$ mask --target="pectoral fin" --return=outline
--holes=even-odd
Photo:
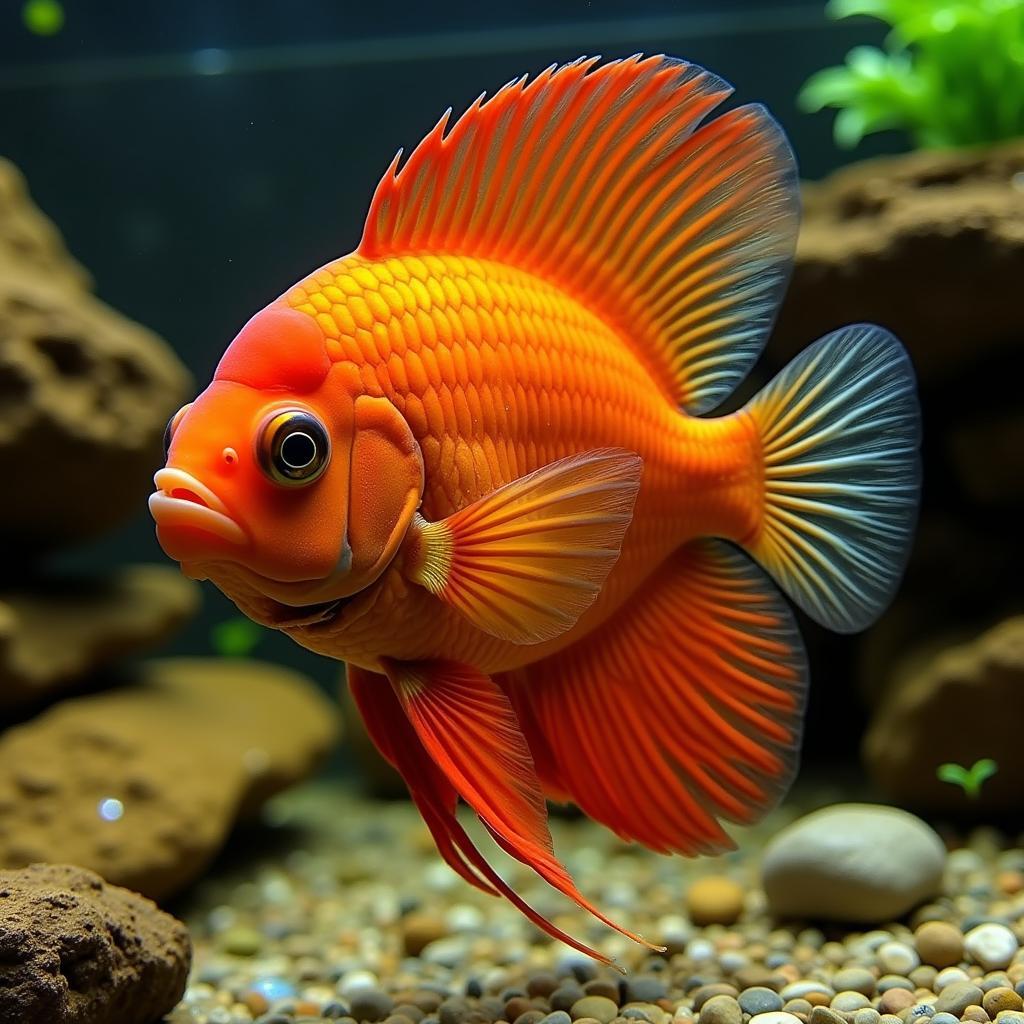
[[[622,540],[629,525],[640,482],[642,461],[638,455],[621,449],[601,449],[560,460],[505,485],[440,522],[415,521],[415,545],[409,571],[412,579],[458,610],[480,630],[515,643],[534,644],[557,637],[572,627],[594,601],[619,555]]]

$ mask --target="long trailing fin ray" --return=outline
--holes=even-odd
[[[888,604],[903,574],[916,521],[920,482],[920,418],[912,367],[902,345],[884,329],[871,325],[855,325],[833,332],[804,351],[745,407],[759,428],[764,472],[764,508],[762,526],[744,545],[776,579],[791,599],[820,623],[840,632],[853,632],[867,627]]]
[[[370,737],[388,762],[401,774],[443,858],[458,875],[475,887],[491,895],[499,895],[492,882],[482,877],[468,864],[453,838],[449,824],[455,820],[454,811],[459,796],[434,764],[417,750],[418,741],[385,677],[350,665],[346,669],[350,691],[363,719]]]
[[[638,455],[619,449],[599,449],[563,459],[514,480],[438,523],[416,522],[416,550],[406,571],[414,582],[421,584],[484,631],[515,643],[532,644],[556,637],[573,626],[594,601],[618,557],[640,482],[642,465]]]
[[[369,258],[419,251],[451,252],[504,262],[548,279],[604,318],[621,335],[670,399],[692,413],[709,412],[733,391],[757,357],[771,328],[792,262],[798,217],[798,193],[794,160],[780,128],[761,107],[746,105],[707,122],[703,120],[732,90],[714,74],[673,58],[636,56],[603,64],[590,57],[510,82],[486,101],[481,96],[454,124],[443,118],[400,166],[394,163],[377,186],[359,250]]]
[[[554,938],[588,956],[622,970],[608,956],[582,942],[555,925],[526,902],[493,868],[474,845],[454,813],[458,795],[423,748],[386,677],[348,666],[348,679],[353,695],[371,737],[383,754],[402,775],[442,857],[461,878],[490,895],[504,897],[539,928]]]
[[[397,698],[422,748],[450,786],[470,805],[502,848],[599,920],[637,942],[658,949],[643,938],[615,923],[583,896],[562,864],[555,858],[547,823],[547,810],[530,751],[506,694],[488,677],[467,666],[446,662],[411,664],[385,661],[383,665]]]
[[[716,853],[732,845],[720,821],[752,823],[781,798],[795,773],[806,687],[806,662],[791,611],[761,570],[721,540],[690,543],[668,559],[609,628],[535,664],[496,678],[509,694],[530,745],[545,791],[553,797],[568,798],[621,836],[663,852]]]

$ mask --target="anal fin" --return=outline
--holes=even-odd
[[[723,541],[692,542],[667,560],[605,629],[534,665],[496,678],[510,696],[534,754],[545,790],[553,796],[568,796],[587,813],[623,837],[662,852],[717,853],[733,845],[720,820],[747,824],[757,819],[783,796],[796,770],[806,678],[803,649],[790,610],[763,572]]]

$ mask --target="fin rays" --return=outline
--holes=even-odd
[[[742,107],[702,124],[703,119],[732,91],[722,80],[694,65],[665,57],[635,57],[601,64],[593,57],[510,82],[489,99],[480,98],[451,125],[446,114],[403,164],[396,158],[375,191],[359,251],[369,258],[414,251],[450,252],[497,260],[552,281],[615,327],[670,399],[696,414],[713,408],[734,389],[761,350],[787,279],[795,242],[798,205],[794,162],[783,134],[761,107]]]

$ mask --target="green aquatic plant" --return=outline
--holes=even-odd
[[[35,35],[44,36],[52,36],[60,32],[64,25],[65,19],[65,13],[62,4],[57,0],[26,0],[22,7],[22,21],[28,31]]]
[[[212,645],[221,657],[244,657],[250,654],[259,643],[262,633],[261,627],[246,617],[238,616],[219,623],[212,628],[210,635]]]
[[[968,797],[972,799],[978,798],[982,784],[996,773],[998,769],[997,763],[992,758],[984,758],[975,762],[970,768],[954,763],[944,763],[937,768],[937,776],[941,781],[960,786]]]
[[[882,48],[859,46],[849,52],[844,66],[824,69],[811,77],[798,95],[798,104],[809,113],[828,107],[839,108],[833,127],[837,145],[851,149],[867,134],[889,129],[907,130],[919,148],[959,147],[993,142],[1024,135],[1024,0],[830,0],[825,11],[835,19],[867,14],[891,26]]]

